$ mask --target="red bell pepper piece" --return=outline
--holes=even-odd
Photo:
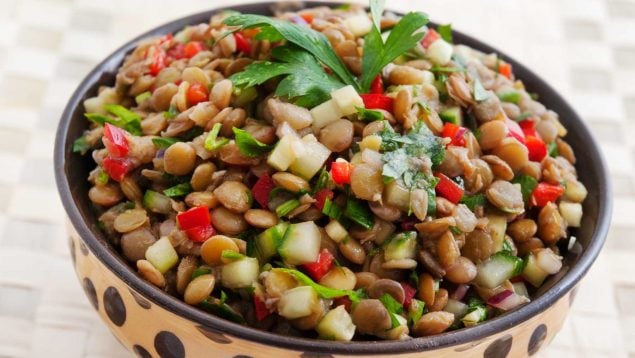
[[[468,129],[449,122],[445,122],[442,132],[442,137],[451,139],[450,145],[461,146],[465,146],[466,144],[465,140],[464,135]]]
[[[198,41],[190,41],[185,45],[184,50],[184,54],[185,58],[189,58],[188,59],[193,57],[201,51],[205,49],[205,45],[202,42]]]
[[[102,165],[104,170],[109,176],[109,177],[118,182],[120,182],[125,176],[133,167],[132,162],[127,158],[118,158],[106,157],[103,161]]]
[[[560,185],[551,184],[546,182],[540,182],[536,187],[532,193],[531,200],[532,205],[540,207],[546,206],[545,205],[550,202],[555,202],[559,197],[563,195],[564,191],[564,187]]]
[[[304,13],[300,15],[301,18],[309,24],[311,24],[313,22],[314,18],[313,14],[309,13]]]
[[[150,49],[153,49],[152,62],[149,67],[150,75],[154,76],[158,75],[167,65],[167,57],[164,51],[158,46],[154,46]]]
[[[332,200],[334,196],[334,192],[332,190],[328,189],[321,189],[315,193],[314,198],[316,201],[314,204],[316,208],[317,208],[321,211],[323,210],[325,202],[327,198],[331,200]]]
[[[505,119],[507,128],[508,128],[509,134],[508,136],[512,137],[516,139],[521,143],[525,144],[525,134],[524,134],[522,129],[518,123],[508,118]]]
[[[366,109],[380,109],[385,110],[389,112],[393,112],[394,99],[385,95],[377,93],[372,93],[368,94],[362,94],[360,95],[364,103]]]
[[[126,131],[107,122],[104,126],[104,137],[102,140],[110,156],[118,158],[126,156],[129,152],[129,145],[128,141],[126,137]]]
[[[440,34],[435,30],[431,28],[426,32],[420,43],[426,49],[434,42],[440,38],[441,38]]]
[[[202,84],[198,83],[194,83],[189,86],[186,95],[187,101],[190,105],[194,105],[208,100],[209,96],[207,88]]]
[[[508,63],[500,61],[498,65],[498,72],[509,79],[513,79],[512,65]]]
[[[267,316],[269,316],[271,312],[268,309],[265,303],[259,295],[254,294],[253,299],[255,311],[256,318],[260,321],[264,320]]]
[[[464,189],[461,188],[457,183],[453,181],[445,175],[441,173],[434,174],[439,180],[439,181],[435,188],[436,194],[447,199],[453,203],[458,204],[462,197],[464,193]]]
[[[163,36],[159,39],[160,44],[168,43],[172,41],[173,38],[173,34],[171,33],[169,33]]]
[[[209,209],[205,206],[200,206],[191,208],[187,211],[177,214],[176,218],[180,229],[184,231],[195,228],[200,227],[204,227],[211,224]]]
[[[352,302],[348,296],[343,296],[341,297],[335,298],[333,301],[333,307],[337,307],[338,306],[343,305],[346,310],[346,311],[350,312],[352,304]]]
[[[526,119],[519,122],[517,122],[525,136],[539,136],[537,133],[535,126],[536,126],[536,122],[535,121],[530,119]]]
[[[331,177],[335,183],[341,185],[346,184],[350,184],[351,175],[353,166],[349,162],[343,161],[336,161],[331,164]]]
[[[381,76],[382,75],[377,75],[371,84],[370,91],[371,94],[382,94],[384,93],[384,89],[383,80]]]
[[[529,160],[533,161],[540,162],[546,157],[548,152],[547,147],[544,141],[540,138],[532,135],[525,136],[525,146],[527,147]]]
[[[251,52],[251,46],[250,42],[242,33],[238,32],[234,33],[235,38],[237,51],[241,52],[246,55],[249,55]]]
[[[303,264],[302,267],[315,281],[319,281],[331,268],[333,265],[334,258],[328,249],[324,248],[319,254],[317,261],[310,263]]]
[[[206,225],[200,226],[185,230],[186,233],[191,241],[199,243],[205,242],[206,240],[215,235],[216,235],[216,231],[214,227],[210,224]]]
[[[268,173],[263,173],[255,184],[252,188],[252,194],[255,200],[259,203],[262,208],[266,209],[268,208],[269,198],[270,193],[275,186],[271,177]]]
[[[185,57],[185,45],[182,43],[176,43],[174,46],[167,51],[167,56],[169,61],[179,60]]]
[[[401,282],[401,286],[403,287],[404,293],[404,299],[403,306],[407,308],[410,304],[413,298],[415,297],[417,290],[408,283],[406,282]]]

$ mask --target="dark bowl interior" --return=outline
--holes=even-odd
[[[565,269],[546,283],[532,302],[516,310],[469,329],[462,329],[435,336],[398,342],[390,341],[366,342],[334,342],[282,336],[235,324],[196,309],[154,287],[139,277],[108,242],[98,228],[87,194],[89,187],[86,179],[90,170],[94,168],[94,163],[90,156],[82,156],[72,153],[72,143],[87,128],[88,122],[83,115],[83,100],[95,95],[100,85],[113,85],[116,72],[124,57],[140,39],[177,31],[186,25],[207,22],[211,15],[222,10],[216,9],[185,17],[156,28],[128,42],[108,57],[86,76],[69,101],[60,121],[57,133],[54,156],[57,185],[65,208],[72,223],[91,251],[120,278],[155,303],[173,312],[203,325],[214,327],[228,334],[262,343],[296,350],[329,353],[370,354],[422,351],[469,342],[491,335],[518,324],[544,310],[574,287],[587,271],[597,256],[604,242],[610,221],[611,207],[610,187],[603,159],[589,131],[580,118],[565,100],[546,83],[523,65],[491,47],[458,31],[454,33],[455,42],[467,45],[488,53],[495,52],[512,64],[517,78],[522,79],[529,91],[537,93],[545,106],[557,112],[569,131],[566,138],[578,155],[577,169],[581,180],[588,189],[589,194],[584,204],[584,221],[576,233],[579,245],[565,259]],[[241,12],[270,15],[271,2],[227,7]],[[337,5],[333,3],[305,1],[303,6]]]

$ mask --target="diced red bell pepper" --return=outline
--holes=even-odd
[[[518,123],[508,118],[505,119],[507,128],[508,128],[509,134],[508,136],[512,137],[516,139],[521,143],[525,144],[525,136],[522,129]]]
[[[465,140],[464,135],[468,129],[449,122],[445,122],[442,132],[442,137],[451,139],[450,145],[461,146],[465,146],[466,144]]]
[[[182,43],[177,43],[167,51],[168,62],[169,61],[179,60],[185,57],[185,45]]]
[[[194,83],[189,86],[186,95],[187,101],[190,105],[194,105],[208,100],[209,96],[208,91],[205,85],[198,83]]]
[[[321,211],[323,210],[325,202],[327,198],[331,200],[332,200],[334,196],[334,192],[332,190],[328,189],[321,189],[315,193],[314,198],[316,201],[314,204],[316,208],[317,208]]]
[[[109,176],[109,177],[118,182],[120,182],[125,176],[133,167],[133,163],[127,158],[118,158],[106,157],[103,161],[102,165],[104,170]]]
[[[104,137],[102,140],[108,152],[111,157],[119,158],[124,157],[129,153],[129,145],[128,141],[126,137],[126,131],[107,122],[104,126]]]
[[[389,112],[393,112],[394,99],[385,95],[377,93],[372,93],[368,94],[362,94],[360,95],[364,103],[366,109],[380,109],[385,110]]]
[[[251,52],[251,46],[250,42],[242,33],[238,32],[234,33],[235,38],[237,51],[241,52],[246,55],[249,55]]]
[[[211,224],[211,220],[209,210],[209,208],[205,206],[198,206],[192,208],[187,211],[177,214],[176,218],[180,229],[184,231],[195,228],[199,227],[203,227],[207,226]]]
[[[271,177],[268,173],[263,173],[255,184],[252,188],[252,194],[255,200],[259,203],[262,208],[266,209],[268,208],[269,198],[270,193],[275,186],[273,181]]]
[[[426,33],[422,39],[421,41],[421,45],[426,49],[434,42],[440,38],[441,38],[440,34],[435,30],[431,28],[426,32]]]
[[[167,65],[167,57],[165,52],[158,46],[154,46],[150,49],[153,51],[152,56],[152,62],[149,67],[150,75],[154,76],[158,75]]]
[[[253,299],[255,311],[256,318],[260,321],[264,320],[265,318],[269,316],[271,312],[267,308],[265,303],[259,295],[254,294]]]
[[[445,175],[441,173],[434,174],[439,180],[439,181],[435,188],[436,194],[440,196],[445,198],[455,204],[458,204],[462,197],[464,193],[464,189],[460,187],[457,183],[453,181]]]
[[[404,291],[404,299],[403,306],[407,308],[410,304],[413,298],[415,297],[417,290],[408,283],[406,282],[401,282],[401,285]]]
[[[352,165],[348,162],[344,161],[336,161],[331,164],[331,177],[335,183],[341,185],[346,184],[350,184],[352,169],[353,169]]]
[[[381,76],[382,75],[377,75],[371,84],[370,91],[371,94],[382,94],[384,93],[384,89],[383,80]]]
[[[409,216],[401,222],[400,226],[403,231],[411,231],[415,229],[415,226],[414,226],[417,222],[415,217],[413,216]]]
[[[333,265],[334,258],[328,249],[324,248],[319,254],[318,258],[316,262],[308,263],[302,265],[303,270],[307,272],[315,281],[319,281],[331,268]]]
[[[539,136],[537,133],[535,126],[536,126],[535,120],[527,119],[519,122],[518,123],[521,129],[525,136]]]
[[[202,42],[198,41],[190,41],[185,45],[184,50],[184,54],[185,58],[189,58],[188,59],[193,57],[201,51],[205,49],[205,45]]]
[[[510,282],[513,283],[524,282],[524,279],[522,275],[518,275],[511,278],[510,277]]]
[[[216,235],[216,231],[214,227],[210,224],[206,225],[200,226],[185,230],[186,233],[191,241],[199,243],[205,242],[206,240],[215,235]]]
[[[546,182],[540,182],[536,187],[532,193],[531,200],[532,205],[540,207],[546,206],[545,205],[550,202],[555,202],[559,197],[563,195],[564,191],[564,187],[560,185],[551,184]]]
[[[506,62],[504,62],[500,61],[498,65],[498,72],[509,79],[513,79],[512,65]]]
[[[540,162],[546,157],[548,152],[547,147],[544,141],[540,138],[536,136],[530,135],[525,136],[525,146],[527,147],[529,160],[533,161]]]
[[[168,43],[172,41],[173,38],[173,34],[171,33],[169,33],[163,36],[159,39],[160,44]]]
[[[333,307],[337,307],[338,306],[343,305],[346,310],[346,311],[350,312],[352,304],[352,302],[348,296],[341,296],[343,297],[338,297],[333,300]]]
[[[301,18],[309,24],[311,24],[313,22],[314,18],[313,14],[309,13],[304,13],[300,15]]]

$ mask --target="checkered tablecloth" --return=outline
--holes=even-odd
[[[63,210],[57,195],[53,177],[52,152],[55,128],[66,101],[82,77],[103,57],[133,36],[170,19],[231,2],[214,0],[122,0],[102,1],[80,0],[0,0],[0,357],[125,357],[129,356],[110,334],[90,307],[74,275],[67,250]],[[389,7],[399,10],[425,10],[438,22],[452,22],[455,28],[473,35],[503,50],[535,70],[566,96],[590,125],[608,160],[615,191],[614,223],[606,247],[584,282],[565,327],[543,356],[564,357],[635,357],[635,187],[635,0],[431,0],[423,1],[389,0]]]

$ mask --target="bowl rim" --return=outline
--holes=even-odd
[[[544,96],[553,97],[553,102],[559,103],[561,109],[571,114],[570,121],[578,127],[580,137],[589,144],[586,159],[593,162],[599,188],[604,189],[598,192],[598,217],[590,242],[584,249],[576,264],[552,287],[532,302],[516,310],[492,319],[474,327],[452,331],[433,336],[416,338],[404,341],[387,341],[337,342],[284,336],[231,322],[188,305],[181,300],[165,293],[139,277],[121,258],[111,254],[92,231],[84,220],[74,200],[66,171],[66,156],[72,155],[67,134],[69,130],[73,112],[91,87],[97,82],[109,63],[132,49],[139,40],[177,30],[185,25],[205,21],[214,13],[227,9],[247,12],[270,7],[275,1],[240,4],[234,6],[216,7],[179,18],[153,28],[125,43],[110,54],[87,74],[69,99],[60,120],[56,135],[54,151],[54,165],[57,188],[69,219],[83,241],[103,264],[121,280],[155,304],[184,318],[206,327],[211,327],[223,333],[242,339],[293,350],[337,354],[382,354],[419,352],[460,345],[502,332],[527,320],[545,310],[571,290],[586,273],[597,257],[605,241],[610,223],[612,208],[611,184],[607,174],[606,162],[587,126],[571,106],[548,84],[525,66],[498,50],[464,33],[454,31],[455,42],[467,45],[488,53],[494,52],[513,65],[517,77],[524,80],[531,80]],[[305,7],[326,6],[336,6],[343,3],[331,1],[303,1]]]

